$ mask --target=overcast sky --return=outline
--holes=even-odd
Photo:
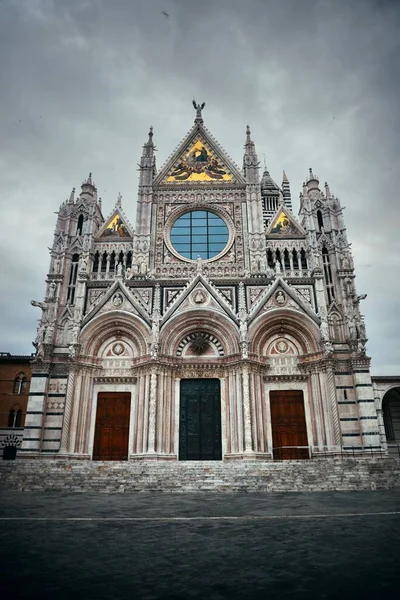
[[[57,208],[92,170],[106,217],[113,208],[118,192],[123,195],[123,207],[132,222],[136,220],[137,166],[150,124],[154,126],[158,169],[192,126],[194,115],[191,98],[206,102],[204,123],[232,158],[241,166],[246,123],[250,125],[260,160],[266,159],[272,177],[280,184],[283,168],[288,174],[297,215],[299,191],[310,166],[319,175],[322,185],[326,179],[346,209],[345,218],[355,260],[357,293],[369,293],[363,302],[373,374],[400,374],[400,203],[399,196],[400,1],[392,0],[0,0],[0,197],[3,221],[1,244],[0,351],[30,354],[40,310],[30,306],[30,299],[43,300]]]

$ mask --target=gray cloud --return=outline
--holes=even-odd
[[[192,96],[208,103],[204,113],[206,125],[236,162],[241,165],[245,126],[249,122],[261,161],[265,155],[272,176],[280,182],[283,167],[289,175],[295,199],[310,165],[345,204],[349,239],[353,243],[359,292],[369,292],[364,308],[374,373],[400,373],[400,328],[398,314],[400,237],[397,232],[400,219],[397,186],[399,175],[399,43],[400,7],[397,2],[365,0],[275,0],[271,1],[199,0],[3,0],[0,6],[0,125],[4,147],[0,156],[0,178],[3,227],[0,244],[3,291],[0,302],[1,350],[30,353],[38,316],[28,300],[42,299],[55,220],[55,210],[92,170],[106,214],[112,210],[118,192],[122,192],[125,211],[134,223],[137,182],[137,165],[150,123],[154,126],[159,168],[189,129],[193,121]]]

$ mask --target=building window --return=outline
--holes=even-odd
[[[21,374],[18,374],[14,381],[13,393],[16,394],[25,394],[27,390],[27,379],[24,373],[19,373]]]
[[[67,301],[70,305],[74,305],[76,282],[78,269],[79,255],[74,253],[72,259],[69,282],[68,287]]]
[[[76,234],[78,235],[82,235],[83,228],[84,218],[83,214],[81,214],[78,219],[77,227],[77,231]]]
[[[226,246],[229,239],[229,232],[228,227],[224,220],[213,212],[209,211],[194,210],[186,213],[177,219],[171,229],[170,235],[170,239],[172,246],[178,254],[187,259],[195,260],[200,257],[202,259],[209,259],[213,258],[222,252]]]
[[[13,408],[9,411],[8,422],[8,427],[11,428],[20,428],[22,423],[22,409],[20,408],[17,409]]]
[[[321,231],[321,230],[324,226],[322,213],[319,209],[316,214],[317,214],[317,219],[319,231]]]

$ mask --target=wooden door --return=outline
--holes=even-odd
[[[222,460],[220,383],[219,379],[183,379],[180,386],[180,419],[179,456],[180,460]]]
[[[93,460],[102,460],[106,461],[111,460],[128,460],[128,454],[129,431],[130,413],[130,393],[103,392],[98,394],[95,434],[93,454]]]
[[[272,427],[273,455],[274,459],[279,460],[308,459],[309,455],[306,423],[304,407],[303,392],[296,390],[289,390],[287,391],[270,391],[270,402]]]

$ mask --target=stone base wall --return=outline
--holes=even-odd
[[[0,490],[29,491],[102,492],[106,493],[151,491],[160,492],[193,492],[204,491],[227,492],[269,492],[373,490],[400,488],[400,459],[390,458],[347,458],[345,459],[319,459],[311,461],[257,462],[206,462],[198,461],[167,463],[141,461],[129,462],[101,462],[70,460],[21,460],[0,462]]]

